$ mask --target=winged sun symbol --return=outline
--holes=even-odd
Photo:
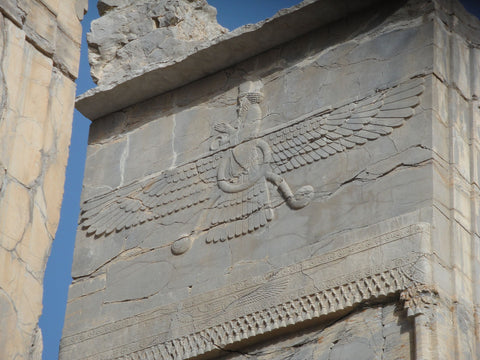
[[[209,154],[148,179],[136,182],[85,201],[82,206],[80,224],[89,236],[102,237],[152,221],[160,222],[181,213],[192,217],[191,232],[180,234],[171,245],[172,254],[179,255],[189,250],[196,239],[203,238],[207,244],[222,242],[256,231],[266,226],[275,216],[270,199],[270,187],[276,188],[292,210],[301,209],[309,204],[314,195],[313,186],[306,185],[293,192],[282,175],[299,168],[389,134],[414,115],[424,89],[423,78],[414,78],[404,83],[375,93],[338,107],[316,111],[278,127],[261,132],[259,130],[262,118],[261,103],[263,99],[263,84],[259,81],[247,81],[239,87],[238,116],[233,124],[221,123],[214,126],[217,135],[211,145]]]

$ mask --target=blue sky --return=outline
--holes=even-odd
[[[60,222],[45,273],[44,308],[40,323],[43,335],[44,345],[43,360],[52,360],[58,358],[58,348],[62,330],[67,298],[68,286],[71,281],[70,275],[77,222],[80,207],[80,195],[81,191],[89,126],[90,122],[75,110],[73,128],[66,178],[65,189]],[[248,23],[254,23],[271,16],[279,10],[299,3],[302,0],[208,0],[210,4],[217,8],[219,23],[231,30]],[[79,78],[77,82],[77,94],[81,94],[95,86],[90,77],[87,54],[86,33],[90,27],[90,22],[97,17],[96,0],[89,0],[89,11],[82,23],[84,29]],[[463,0],[462,2],[467,9],[480,17],[480,0]]]

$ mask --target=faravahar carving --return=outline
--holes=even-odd
[[[207,243],[223,242],[255,231],[266,226],[273,218],[274,214],[270,198],[270,187],[277,188],[288,206],[295,210],[307,206],[314,195],[313,186],[306,185],[293,192],[281,174],[283,174],[389,134],[413,115],[424,90],[423,79],[417,78],[338,107],[319,110],[275,128],[259,132],[260,125],[263,115],[260,105],[263,99],[263,84],[259,81],[247,81],[239,87],[238,108],[238,118],[232,123],[218,123],[214,129],[217,135],[211,145],[209,154],[148,179],[136,182],[83,202],[80,222],[87,235],[104,236],[152,221],[164,222],[167,218],[184,214],[193,219],[188,233],[179,235],[171,246],[172,254],[179,255],[185,253],[196,239],[204,238]]]

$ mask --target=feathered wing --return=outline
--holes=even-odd
[[[213,155],[162,173],[158,177],[141,182],[135,182],[131,184],[88,200],[83,203],[80,219],[80,224],[88,235],[107,236],[113,232],[134,227],[149,221],[161,219],[187,211],[205,210],[199,224],[192,224],[191,232],[195,231],[204,236],[207,243],[213,243],[222,242],[254,231],[266,225],[273,218],[273,212],[271,208],[266,181],[262,180],[245,190],[233,193],[224,193],[217,186],[217,167],[225,152],[220,152]]]
[[[271,209],[269,195],[266,181],[263,178],[250,188],[239,192],[231,193],[223,193],[209,211],[209,215],[206,222],[206,243],[212,243],[222,242],[250,233],[263,227],[273,218],[273,210]]]
[[[373,95],[340,107],[334,110],[314,113],[298,121],[294,121],[285,127],[264,136],[264,139],[270,143],[272,150],[272,169],[279,174],[284,173],[354,147],[391,133],[394,128],[402,126],[406,120],[413,116],[416,108],[420,102],[420,97],[425,89],[423,79],[417,78],[391,88],[380,91]]]
[[[80,224],[88,233],[97,236],[108,235],[114,231],[120,231],[156,219],[161,219],[182,212],[199,208],[212,197],[212,192],[216,184],[216,165],[223,154],[217,153],[208,157],[180,166],[173,170],[161,173],[158,177],[140,182],[136,182],[110,192],[85,201],[82,205]]]

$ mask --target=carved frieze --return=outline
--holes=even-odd
[[[116,347],[107,346],[103,352],[90,356],[77,356],[74,358],[85,360],[116,359],[128,360],[137,359],[186,359],[262,334],[349,308],[364,301],[401,292],[411,288],[420,288],[430,271],[418,267],[425,254],[416,250],[430,242],[430,228],[428,224],[415,224],[367,239],[361,239],[346,247],[326,253],[264,275],[240,282],[218,290],[203,294],[129,318],[62,339],[61,351],[65,357],[79,344],[128,334],[129,344]],[[380,247],[384,254],[396,254],[385,257],[381,263],[368,264],[346,271],[342,261],[346,259],[358,263],[372,256]],[[148,335],[144,334],[139,340],[135,340],[135,333],[143,333],[143,329],[153,329]],[[326,269],[332,270],[335,276],[325,276]],[[403,248],[403,253],[387,250]],[[305,277],[311,281],[304,282]]]
[[[185,253],[198,238],[210,245],[240,237],[264,227],[275,217],[270,194],[272,190],[278,190],[288,206],[294,210],[308,206],[314,194],[314,188],[308,183],[293,192],[284,178],[284,174],[345,151],[390,134],[394,129],[402,126],[414,113],[424,89],[424,78],[415,78],[403,83],[348,102],[341,106],[321,109],[277,127],[260,131],[262,116],[263,84],[259,81],[249,81],[239,86],[238,107],[238,117],[232,122],[215,124],[211,152],[192,161],[83,202],[80,224],[87,235],[99,238],[156,220],[160,225],[179,214],[188,219],[187,232],[177,234],[176,239],[171,245],[172,254],[179,255]]]

